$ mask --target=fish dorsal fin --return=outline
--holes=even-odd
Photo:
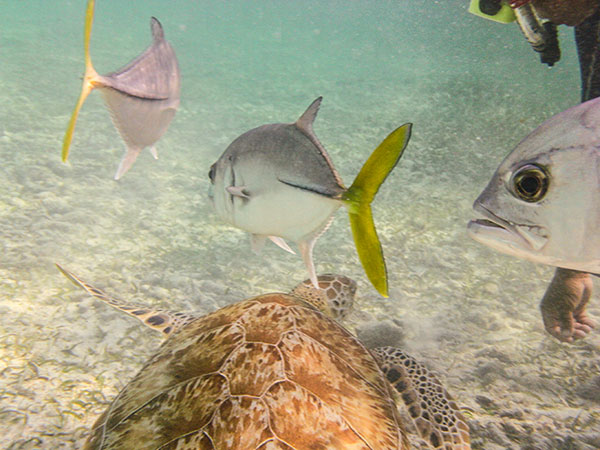
[[[160,23],[155,17],[151,17],[151,30],[154,41],[155,42],[164,40],[164,31],[161,24]]]
[[[179,329],[197,318],[195,315],[186,313],[172,312],[164,310],[147,308],[125,303],[108,295],[101,290],[90,285],[71,272],[56,264],[57,268],[72,282],[83,289],[92,296],[110,305],[111,306],[136,318],[149,327],[160,332],[165,336],[169,336]]]
[[[343,182],[340,176],[337,172],[329,155],[313,131],[313,124],[318,112],[323,96],[316,98],[307,109],[295,123],[296,127],[306,135],[316,147],[328,165],[338,185],[344,187]]]
[[[179,80],[180,76],[177,60],[173,48],[164,38],[164,33],[160,22],[153,17],[150,24],[154,42],[142,53],[129,63],[117,71],[106,74],[103,78],[107,86],[127,95],[144,99],[155,100],[171,100],[178,105],[179,97]]]
[[[296,126],[303,131],[307,133],[311,138],[314,134],[313,129],[313,124],[318,112],[320,105],[322,101],[322,95],[312,102],[310,106],[307,109],[296,122]]]

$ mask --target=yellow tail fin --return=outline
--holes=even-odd
[[[366,274],[374,287],[384,297],[388,297],[388,283],[386,267],[381,244],[376,232],[370,205],[381,185],[398,162],[410,138],[412,125],[407,123],[390,133],[371,155],[362,168],[351,186],[345,193],[343,198],[348,206],[350,221],[357,252]]]
[[[89,0],[87,7],[85,20],[84,33],[85,73],[81,92],[78,100],[71,117],[63,140],[62,155],[62,161],[65,162],[67,160],[75,126],[79,112],[85,100],[89,94],[98,84],[98,75],[92,65],[90,56],[89,47],[94,14],[94,8],[95,0]]]

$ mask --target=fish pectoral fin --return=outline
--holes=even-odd
[[[130,147],[132,148],[128,148],[126,153],[120,162],[120,163],[114,177],[115,180],[119,180],[131,167],[137,158],[142,149]]]
[[[282,249],[290,253],[295,255],[296,254],[293,249],[291,249],[287,243],[283,238],[276,236],[268,236],[269,239],[275,244]]]
[[[309,277],[313,285],[316,289],[320,289],[317,278],[314,265],[312,252],[316,239],[314,238],[309,241],[303,241],[298,243],[299,248],[304,262],[307,268],[309,273]]]
[[[158,160],[158,152],[155,146],[153,146],[149,148],[149,150],[151,154],[155,160]]]
[[[230,186],[226,188],[226,191],[233,196],[248,199],[250,199],[250,195],[245,186]]]
[[[255,234],[251,234],[251,245],[252,251],[256,254],[260,253],[260,252],[263,248],[266,241],[266,236],[262,235]]]

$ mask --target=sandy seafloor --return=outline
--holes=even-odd
[[[552,70],[542,66],[514,24],[503,26],[468,15],[465,0],[265,2],[169,1],[122,2],[97,0],[91,55],[100,74],[117,69],[149,44],[149,16],[158,16],[179,58],[183,81],[181,108],[159,146],[158,162],[146,151],[120,182],[111,180],[124,147],[97,92],[82,109],[68,165],[60,162],[61,139],[80,87],[83,66],[82,41],[84,1],[38,1],[0,2],[0,435],[1,449],[69,449],[81,446],[93,421],[159,345],[160,337],[126,316],[90,298],[67,281],[53,266],[57,262],[121,299],[177,310],[206,312],[251,295],[289,288],[307,276],[301,260],[269,244],[258,257],[252,253],[247,235],[219,221],[207,200],[208,169],[232,140],[246,130],[265,123],[294,121],[317,95],[325,97],[314,128],[348,185],[372,150],[387,133],[404,122],[414,122],[413,137],[399,165],[383,186],[374,205],[374,214],[387,259],[391,288],[390,299],[382,299],[366,281],[356,256],[345,211],[339,211],[331,229],[319,240],[314,253],[318,272],[341,272],[359,280],[358,312],[347,326],[392,320],[402,327],[402,347],[436,371],[468,415],[474,449],[600,449],[600,332],[574,345],[560,344],[543,331],[538,304],[554,269],[504,256],[470,240],[465,231],[472,203],[504,156],[524,136],[547,117],[579,102],[579,76],[571,28],[560,27],[563,58]],[[600,320],[600,301],[595,294],[589,309]]]

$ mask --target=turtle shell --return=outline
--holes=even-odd
[[[85,449],[246,449],[250,450],[301,449],[403,449],[408,447],[389,385],[369,351],[348,331],[304,301],[287,294],[267,294],[231,305],[189,323],[169,337],[96,422]]]

